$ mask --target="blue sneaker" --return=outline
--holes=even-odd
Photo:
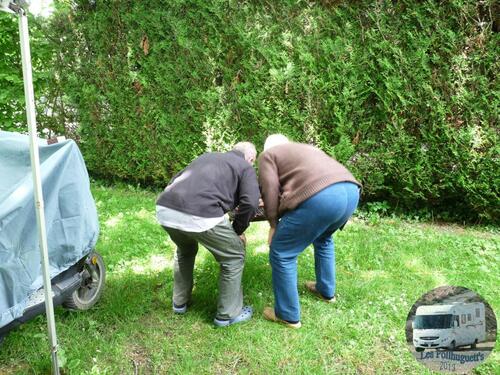
[[[214,323],[216,327],[225,327],[233,324],[240,323],[250,320],[253,314],[253,310],[251,306],[244,306],[241,311],[239,315],[232,319],[226,320],[220,320],[216,318],[214,319]]]
[[[186,313],[187,309],[187,303],[186,303],[182,305],[177,305],[174,303],[172,303],[173,311],[176,314],[182,314]]]

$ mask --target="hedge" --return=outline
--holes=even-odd
[[[77,134],[89,168],[96,175],[159,187],[197,155],[207,150],[224,150],[237,140],[251,140],[260,148],[267,134],[281,132],[298,141],[314,143],[346,165],[364,184],[364,200],[385,200],[398,207],[417,209],[425,207],[441,214],[469,220],[498,220],[500,175],[499,148],[499,61],[498,6],[492,1],[461,0],[443,1],[271,1],[171,0],[134,1],[130,0],[91,1],[59,1],[58,10],[46,30],[56,53],[52,86],[58,88],[59,102],[68,105],[70,116],[56,110],[58,118],[71,133],[78,124]]]

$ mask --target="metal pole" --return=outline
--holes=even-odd
[[[59,370],[57,354],[57,340],[53,305],[51,284],[45,222],[44,207],[40,170],[36,123],[35,106],[32,76],[32,71],[29,40],[28,22],[24,9],[18,12],[21,51],[25,94],[27,119],[29,129],[30,149],[35,202],[40,248],[42,262],[43,277],[45,296],[45,304],[53,368],[53,374],[59,375]]]

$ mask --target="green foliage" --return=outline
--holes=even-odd
[[[0,130],[27,132],[23,78],[19,39],[19,23],[17,17],[0,11]],[[40,24],[37,20],[30,16],[28,21],[30,29],[30,42],[32,59],[34,88],[37,99],[36,103],[39,110],[39,115],[43,115],[43,111],[47,107],[44,101],[47,99],[44,93],[47,87],[48,69],[47,64],[52,54],[51,47],[44,35]]]
[[[0,50],[2,54],[0,61],[0,80],[1,84],[0,99],[0,128],[8,130],[16,130],[12,120],[13,119],[20,116],[17,112],[21,111],[21,115],[24,114],[22,111],[24,104],[24,96],[22,76],[22,71],[20,65],[19,39],[16,19],[9,15],[0,12],[0,27],[2,31],[0,34]],[[21,122],[19,118],[15,123]]]
[[[204,150],[225,150],[236,140],[247,139],[261,146],[268,133],[283,132],[297,141],[312,142],[348,166],[364,184],[364,200],[384,200],[397,207],[416,209],[426,207],[437,212],[447,211],[467,220],[497,220],[500,216],[499,200],[500,170],[498,127],[500,101],[497,73],[499,69],[499,34],[493,31],[495,4],[489,1],[330,1],[281,1],[188,0],[135,2],[125,0],[101,1],[57,1],[58,11],[46,31],[57,54],[54,58],[50,100],[65,105],[57,111],[57,123],[74,132],[74,124],[80,124],[78,136],[89,168],[96,175],[124,179],[134,183],[162,185],[178,170]]]

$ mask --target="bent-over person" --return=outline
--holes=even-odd
[[[297,287],[297,256],[310,244],[314,245],[315,281],[306,281],[306,288],[324,301],[331,302],[335,301],[335,254],[333,233],[344,225],[357,207],[359,196],[360,184],[345,167],[322,151],[314,146],[291,142],[283,135],[278,134],[267,137],[264,150],[259,157],[259,180],[266,215],[270,225],[268,241],[270,245],[270,262],[272,269],[272,279],[275,302],[274,308],[265,308],[264,317],[269,320],[283,323],[292,329],[301,327],[299,297]]]
[[[243,306],[243,295],[241,283],[245,257],[245,238],[243,233],[247,229],[250,220],[258,206],[260,196],[256,174],[252,166],[256,156],[255,146],[248,142],[239,142],[230,152],[220,153],[215,152],[202,154],[173,178],[156,202],[157,219],[177,246],[174,259],[173,312],[180,314],[185,313],[192,294],[193,284],[193,271],[199,243],[209,250],[220,265],[218,303],[214,324],[220,327],[242,322],[251,318],[253,312],[251,306]],[[225,214],[237,206],[239,208],[232,225]]]

